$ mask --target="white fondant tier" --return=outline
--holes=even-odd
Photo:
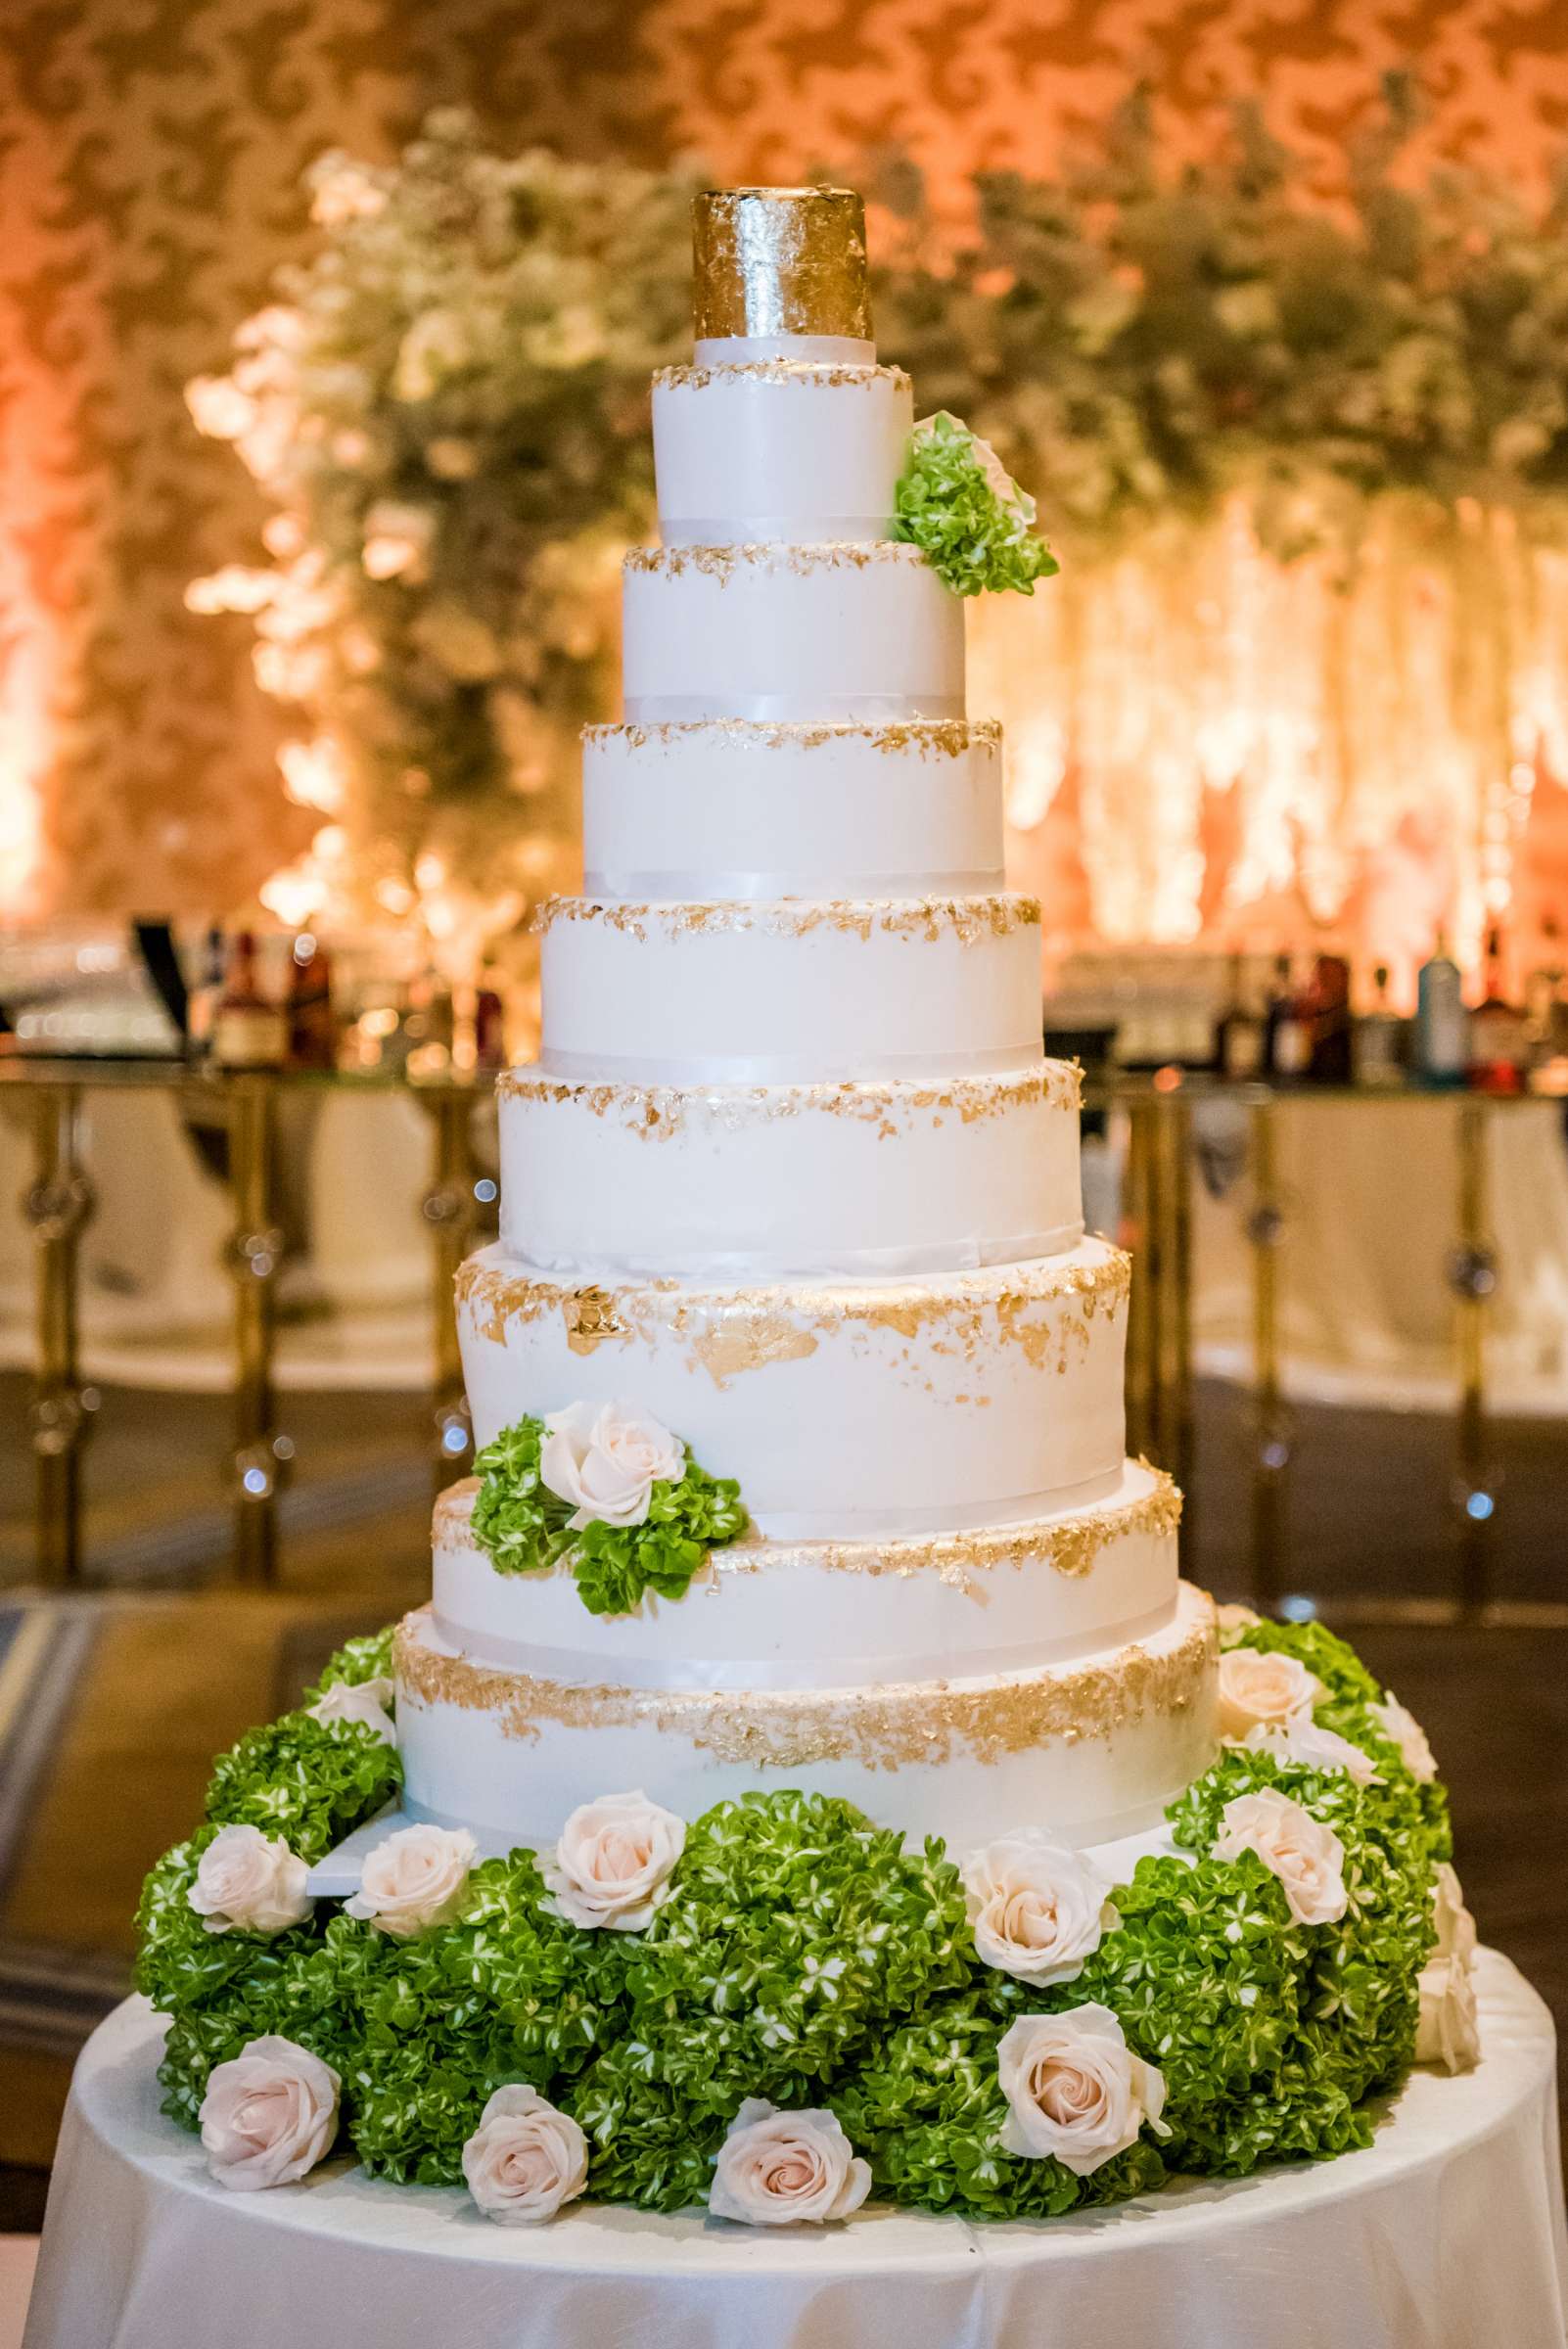
[[[1077,1067],[1054,1061],[1015,1074],[946,1080],[763,1086],[683,1086],[564,1081],[526,1067],[498,1082],[502,1247],[541,1269],[590,1276],[649,1274],[690,1279],[811,1274],[890,1275],[979,1267],[1059,1253],[1082,1239]]]
[[[1146,1635],[1168,1624],[1176,1599],[1178,1497],[1169,1478],[1141,1463],[1128,1462],[1111,1496],[1093,1507],[1059,1511],[1022,1525],[896,1542],[776,1543],[751,1539],[715,1549],[681,1600],[647,1593],[634,1613],[605,1618],[587,1612],[569,1568],[534,1574],[498,1573],[474,1537],[471,1518],[479,1482],[471,1478],[444,1494],[435,1509],[433,1621],[442,1642],[476,1662],[549,1679],[666,1688],[820,1688],[1028,1669],[1070,1662],[1109,1643]]]
[[[583,847],[586,895],[609,898],[676,899],[922,895],[1001,888],[1003,868],[1003,812],[1000,729],[993,722],[915,721],[896,725],[769,723],[731,718],[679,724],[594,726],[583,733]]]
[[[712,717],[881,721],[964,715],[964,623],[962,606],[912,545],[763,544],[639,549],[626,557],[623,586],[623,706],[630,723]]]
[[[869,541],[887,538],[913,423],[910,379],[896,368],[774,359],[715,366],[667,368],[654,376],[652,415],[660,527],[665,543]]]
[[[1096,1238],[1049,1261],[902,1282],[687,1287],[671,1281],[583,1286],[553,1278],[492,1247],[468,1260],[457,1278],[459,1338],[478,1445],[525,1415],[551,1412],[578,1400],[632,1399],[681,1437],[711,1473],[735,1478],[758,1532],[770,1539],[876,1537],[1021,1521],[1050,1507],[1103,1499],[1121,1478],[1124,1450],[1122,1376],[1129,1259]]]
[[[559,897],[542,908],[542,1069],[556,1076],[675,1082],[804,1082],[1016,1071],[1038,1063],[1041,1029],[1037,900],[996,895],[939,898],[638,903]]]
[[[552,1844],[573,1808],[604,1792],[634,1786],[688,1819],[725,1798],[791,1787],[842,1797],[912,1839],[938,1833],[960,1851],[1015,1825],[1039,1822],[1084,1844],[1155,1825],[1168,1803],[1207,1768],[1214,1755],[1214,1607],[1206,1595],[1182,1584],[1169,1623],[1141,1639],[1036,1670],[807,1690],[647,1689],[615,1682],[578,1683],[484,1667],[459,1656],[424,1612],[406,1619],[397,1643],[397,1712],[406,1812],[472,1826],[488,1847]]]

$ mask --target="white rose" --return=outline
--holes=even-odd
[[[997,2047],[998,2079],[1010,2110],[999,2140],[1003,2150],[1031,2158],[1054,2157],[1075,2174],[1085,2177],[1135,2142],[1145,2122],[1168,2136],[1160,2117],[1167,2093],[1164,2076],[1128,2048],[1120,2020],[1104,2005],[1087,2004],[1058,2014],[1023,2016],[1013,2023]]]
[[[358,1683],[336,1682],[309,1709],[310,1717],[325,1724],[337,1722],[357,1722],[371,1728],[380,1740],[396,1745],[396,1730],[389,1710],[394,1691],[394,1683],[390,1677],[380,1676]]]
[[[221,2186],[236,2191],[254,2190],[299,2180],[324,2156],[336,2133],[341,2076],[325,2062],[286,2037],[268,2035],[251,2042],[237,2058],[212,2067],[200,2110],[201,2135],[211,2175]]]
[[[1368,1756],[1351,1741],[1313,1721],[1310,1715],[1301,1715],[1279,1723],[1258,1723],[1238,1743],[1243,1750],[1268,1753],[1280,1762],[1298,1762],[1318,1768],[1344,1770],[1359,1787],[1382,1782]]]
[[[548,1490],[575,1505],[568,1527],[578,1532],[596,1520],[616,1526],[633,1526],[646,1521],[654,1482],[679,1480],[685,1468],[685,1447],[656,1420],[626,1402],[611,1402],[598,1408],[583,1402],[544,1417],[546,1436],[540,1454],[540,1475]]]
[[[392,1938],[406,1939],[452,1920],[460,1907],[478,1848],[470,1831],[420,1823],[394,1831],[371,1851],[362,1867],[360,1889],[345,1903],[346,1913],[370,1923]]]
[[[541,1871],[558,1912],[579,1927],[633,1931],[643,1930],[673,1890],[669,1878],[685,1845],[686,1827],[682,1819],[636,1791],[598,1798],[574,1810],[563,1828],[553,1860],[541,1861]]]
[[[961,1871],[976,1952],[983,1962],[1038,1987],[1072,1980],[1119,1918],[1108,1898],[1111,1885],[1086,1857],[1038,1828],[1022,1830],[989,1844],[966,1859]]]
[[[823,2109],[781,2111],[765,2099],[743,2101],[720,2147],[709,2199],[710,2214],[751,2225],[817,2224],[846,2219],[866,2199],[872,2182],[868,2162],[856,2156],[837,2118]]]
[[[1236,1636],[1261,1623],[1263,1619],[1253,1608],[1238,1602],[1226,1602],[1219,1605],[1216,1610],[1218,1630],[1222,1637]]]
[[[1222,1812],[1222,1831],[1213,1848],[1215,1858],[1230,1861],[1251,1850],[1282,1884],[1292,1915],[1303,1924],[1320,1925],[1344,1916],[1349,1903],[1343,1875],[1345,1854],[1340,1838],[1300,1805],[1273,1789],[1263,1789],[1231,1800]]]
[[[1469,1967],[1456,1959],[1434,1959],[1424,1968],[1418,1980],[1420,2005],[1414,2060],[1423,2063],[1440,2063],[1453,2074],[1473,2068],[1481,2053],[1475,1988]]]
[[[202,1855],[187,1897],[190,1908],[204,1918],[207,1932],[218,1935],[235,1929],[274,1935],[301,1921],[312,1912],[313,1901],[306,1895],[307,1865],[281,1838],[270,1839],[254,1824],[233,1824],[222,1827]]]
[[[1406,1765],[1418,1782],[1429,1782],[1436,1777],[1438,1767],[1425,1732],[1409,1712],[1390,1691],[1385,1691],[1385,1701],[1369,1708],[1384,1733],[1399,1749]]]
[[[496,2091],[484,2105],[479,2128],[462,2146],[462,2167],[472,2196],[482,2211],[499,2224],[517,2226],[543,2222],[584,2190],[589,2156],[584,2134],[575,2119],[557,2109],[530,2086],[509,2084]]]
[[[1241,1739],[1259,1723],[1282,1722],[1309,1713],[1324,1692],[1321,1684],[1297,1658],[1281,1653],[1237,1646],[1222,1653],[1219,1663],[1219,1728],[1222,1738]]]
[[[1478,1937],[1475,1919],[1465,1904],[1459,1880],[1451,1863],[1440,1863],[1437,1868],[1433,1892],[1434,1923],[1438,1937],[1433,1961],[1453,1961],[1468,1973],[1473,1962]]]

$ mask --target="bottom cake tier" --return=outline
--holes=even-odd
[[[1146,1637],[1019,1673],[797,1690],[630,1686],[547,1679],[472,1660],[439,1633],[427,1608],[407,1617],[396,1638],[397,1720],[408,1815],[471,1828],[485,1851],[551,1843],[569,1812],[610,1789],[637,1787],[685,1817],[725,1799],[791,1788],[842,1797],[914,1840],[935,1833],[959,1848],[1017,1822],[1048,1823],[1082,1845],[1140,1832],[1214,1760],[1215,1624],[1212,1601],[1184,1584],[1169,1623]]]

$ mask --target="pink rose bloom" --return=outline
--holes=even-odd
[[[285,2037],[268,2035],[250,2042],[239,2057],[212,2067],[200,2112],[201,2135],[210,2173],[219,2185],[233,2191],[250,2191],[298,2181],[319,2162],[332,2143],[337,2128],[340,2075],[318,2057]]]
[[[481,2210],[498,2224],[517,2226],[542,2223],[584,2190],[588,2161],[587,2142],[577,2122],[546,2101],[533,2088],[519,2084],[500,2087],[485,2103],[479,2128],[464,2143],[461,2159],[470,2193]]]
[[[782,2111],[763,2098],[743,2101],[719,2151],[709,2198],[710,2214],[750,2225],[820,2224],[846,2219],[863,2203],[871,2188],[869,2163],[856,2156],[838,2120],[824,2109]]]

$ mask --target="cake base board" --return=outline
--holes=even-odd
[[[1548,2010],[1504,1958],[1483,1951],[1477,1972],[1484,2059],[1468,2077],[1417,2072],[1389,2103],[1372,2147],[1325,2164],[1290,2166],[1235,2182],[1175,2181],[1160,2194],[1054,2221],[992,2226],[870,2206],[843,2229],[744,2230],[697,2212],[669,2218],[623,2207],[577,2205],[541,2230],[506,2230],[484,2219],[460,2189],[396,2188],[333,2159],[298,2186],[240,2195],[210,2182],[199,2144],[161,2115],[155,2074],[162,2029],[143,2000],[128,2001],[98,2029],[78,2063],[55,2172],[25,2349],[429,2349],[432,2341],[484,2341],[501,2349],[602,2349],[605,2341],[672,2341],[702,2349],[1076,2349],[1085,2341],[1125,2341],[1148,2349],[1463,2349],[1505,2336],[1510,2349],[1563,2349],[1568,2275],[1554,2100],[1554,2041]]]

